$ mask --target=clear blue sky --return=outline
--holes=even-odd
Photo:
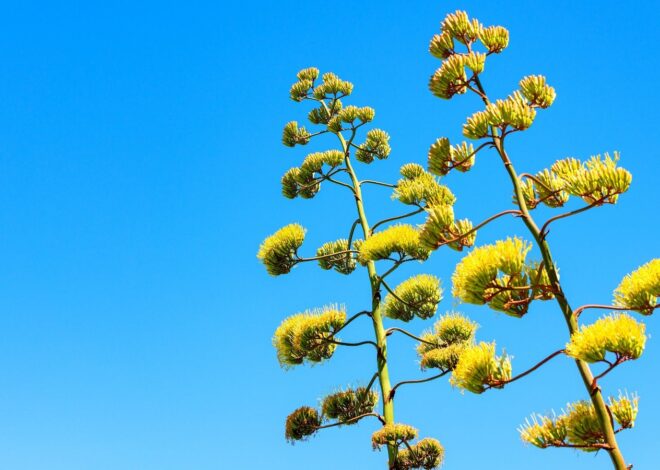
[[[424,162],[429,144],[442,135],[458,140],[464,117],[481,107],[473,96],[444,102],[429,95],[425,83],[439,63],[426,53],[428,41],[446,13],[462,7],[488,24],[502,24],[511,30],[511,48],[488,61],[483,83],[494,96],[506,96],[524,74],[545,74],[559,94],[554,107],[540,114],[531,130],[512,139],[511,153],[520,171],[536,171],[567,155],[581,157],[618,149],[635,180],[616,207],[605,207],[557,224],[550,238],[572,304],[607,301],[623,275],[658,254],[657,183],[660,166],[655,144],[658,125],[658,2],[561,2],[235,2],[6,2],[0,22],[0,313],[0,468],[11,470],[154,470],[383,468],[385,456],[369,449],[374,423],[325,431],[309,442],[290,447],[283,439],[283,420],[294,407],[312,403],[338,387],[367,381],[374,369],[370,350],[341,350],[325,365],[282,372],[269,341],[282,318],[308,307],[339,301],[355,312],[369,305],[364,271],[345,277],[307,265],[281,278],[269,278],[254,256],[261,239],[282,225],[298,220],[309,228],[306,254],[324,241],[343,236],[354,217],[351,201],[341,188],[327,188],[313,201],[291,201],[280,198],[279,176],[299,163],[306,151],[280,145],[281,127],[291,119],[304,120],[308,108],[288,100],[288,89],[298,68],[314,65],[355,82],[354,103],[377,109],[376,125],[391,133],[393,151],[389,161],[358,168],[362,175],[393,181],[401,163]],[[572,363],[558,358],[526,380],[482,396],[462,395],[443,380],[399,391],[396,419],[418,426],[422,435],[438,437],[447,448],[446,469],[608,469],[608,456],[525,447],[515,429],[530,412],[556,409],[585,395]],[[619,436],[626,456],[639,470],[658,467],[660,324],[653,316],[647,320],[650,339],[644,357],[615,371],[602,382],[607,392],[627,389],[641,394],[641,410],[636,428]],[[524,320],[516,320],[480,307],[458,305],[447,295],[440,310],[459,309],[481,324],[480,339],[495,340],[514,356],[514,370],[520,371],[565,343],[564,324],[554,304],[537,304]],[[479,221],[511,204],[506,175],[493,155],[483,154],[471,173],[450,175],[445,181],[458,196],[457,215]],[[420,377],[411,341],[396,337],[390,346],[394,380]],[[370,189],[365,198],[372,220],[402,211],[385,189]],[[447,291],[459,254],[441,249],[422,269],[441,277]],[[512,221],[500,221],[479,232],[479,244],[524,230]],[[371,333],[364,322],[345,337],[360,340]],[[419,271],[419,266],[408,266],[397,280]],[[428,326],[420,322],[409,326],[418,332]]]

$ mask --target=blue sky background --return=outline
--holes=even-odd
[[[371,350],[342,349],[325,365],[281,371],[269,341],[282,318],[307,308],[338,301],[354,312],[369,306],[367,279],[362,270],[346,278],[305,264],[288,276],[270,278],[254,257],[261,239],[281,226],[298,220],[309,229],[303,253],[313,253],[319,243],[344,236],[354,216],[352,200],[342,188],[327,187],[311,202],[280,198],[279,177],[313,148],[331,149],[335,142],[320,139],[308,148],[291,150],[280,145],[281,127],[291,119],[304,120],[309,107],[289,101],[288,90],[298,69],[313,65],[355,82],[352,103],[377,109],[376,124],[392,134],[391,159],[358,170],[361,176],[393,181],[401,163],[425,161],[429,144],[442,135],[458,140],[465,117],[482,107],[474,95],[443,102],[426,91],[427,78],[440,63],[427,54],[427,43],[446,13],[462,7],[486,24],[502,24],[511,30],[511,48],[488,61],[483,80],[491,96],[506,96],[524,74],[545,74],[559,95],[554,107],[540,114],[530,131],[510,138],[511,155],[520,171],[538,171],[558,158],[621,150],[622,164],[634,174],[633,186],[616,207],[604,207],[556,224],[550,239],[571,303],[607,302],[622,276],[658,254],[657,181],[660,168],[654,142],[657,133],[658,15],[657,2],[549,2],[243,2],[5,2],[0,23],[0,323],[0,468],[12,470],[75,469],[382,469],[387,455],[370,451],[371,422],[323,432],[309,442],[291,446],[284,442],[283,425],[287,413],[345,385],[366,383],[374,369]],[[557,409],[585,395],[573,363],[560,357],[525,380],[480,396],[462,395],[443,380],[399,390],[395,416],[442,441],[447,450],[446,468],[571,469],[608,468],[608,456],[531,448],[520,443],[516,428],[530,412]],[[439,310],[459,309],[481,324],[479,339],[496,341],[514,356],[514,370],[521,371],[564,344],[567,333],[554,303],[537,303],[522,321],[479,307],[457,305],[450,297],[450,275],[462,255],[443,248],[424,266],[407,264],[395,281],[423,271],[440,276],[448,293]],[[635,430],[619,435],[626,458],[640,469],[656,468],[660,411],[658,373],[660,323],[653,317],[647,319],[650,342],[641,360],[618,368],[602,382],[606,392],[638,391],[642,408]],[[449,175],[444,181],[457,195],[456,215],[477,221],[510,206],[509,181],[494,155],[483,153],[471,173]],[[392,337],[390,356],[393,381],[420,377],[411,340]],[[369,188],[364,196],[371,221],[404,211],[384,188]],[[479,232],[478,244],[511,234],[526,235],[520,223],[502,219]],[[365,339],[372,333],[366,321],[350,329],[344,339]],[[432,323],[413,322],[409,329],[419,332]]]

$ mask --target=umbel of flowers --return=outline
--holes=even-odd
[[[517,173],[506,145],[512,134],[528,130],[540,112],[553,104],[557,93],[542,75],[530,75],[519,80],[518,87],[506,98],[491,100],[482,81],[488,56],[503,53],[509,42],[509,32],[501,26],[485,26],[461,10],[446,16],[440,32],[431,38],[430,53],[443,62],[429,80],[429,90],[437,97],[445,99],[468,93],[474,94],[484,105],[468,118],[461,129],[466,141],[454,144],[446,137],[439,138],[430,147],[428,154],[428,171],[441,177],[454,170],[466,173],[478,163],[477,154],[489,150],[502,162],[513,192],[513,207],[492,216],[485,223],[512,214],[525,225],[531,239],[509,238],[475,248],[457,265],[452,280],[452,294],[467,304],[484,305],[516,318],[524,318],[535,301],[555,301],[567,328],[567,344],[527,371],[511,378],[509,359],[496,356],[494,343],[463,344],[460,355],[442,361],[456,360],[452,380],[454,385],[475,393],[503,386],[527,375],[554,357],[567,356],[573,359],[585,389],[585,398],[569,404],[561,415],[535,415],[520,428],[522,440],[538,447],[570,447],[588,452],[604,450],[617,470],[630,469],[616,440],[617,432],[633,427],[638,410],[638,398],[625,395],[605,401],[599,380],[622,363],[640,358],[646,345],[645,325],[625,311],[649,316],[657,308],[660,291],[660,259],[652,260],[624,278],[615,290],[613,304],[588,304],[574,309],[562,288],[556,264],[550,250],[549,228],[551,224],[594,208],[615,204],[620,196],[630,188],[632,175],[619,165],[619,152],[591,156],[587,159],[563,158],[537,173]],[[450,209],[427,208],[427,220],[422,229],[424,247],[434,250],[452,236],[453,215]],[[555,210],[570,204],[573,198],[577,207],[555,215],[540,223],[533,210],[542,205]],[[615,312],[580,325],[582,312],[599,309]],[[541,259],[528,261],[528,253],[535,248]],[[422,364],[435,364],[440,358],[422,359]],[[592,365],[602,368],[595,376]]]

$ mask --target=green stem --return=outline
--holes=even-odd
[[[494,144],[506,168],[514,188],[518,205],[522,214],[522,219],[534,238],[541,252],[547,273],[550,281],[555,290],[555,298],[562,312],[570,334],[574,334],[578,329],[577,319],[562,290],[557,271],[551,254],[549,245],[541,231],[530,214],[524,199],[519,179],[511,162],[504,148],[502,138],[494,137]],[[576,359],[575,361],[585,387],[588,391],[607,444],[607,451],[616,470],[628,470],[624,458],[617,443],[611,414],[603,398],[601,391],[596,382],[588,364],[582,360]]]
[[[381,390],[383,418],[386,424],[394,424],[394,407],[393,402],[390,398],[391,388],[387,359],[387,335],[383,325],[381,307],[380,281],[374,261],[367,262],[367,267],[371,288],[372,303],[371,316],[378,349],[377,360],[377,370]],[[345,156],[345,164],[353,185],[356,205],[359,220],[366,240],[370,235],[370,229],[364,208],[360,183],[352,166],[349,154],[350,145],[341,134],[337,133],[342,145]],[[397,456],[397,447],[393,445],[388,445],[388,458],[389,468],[394,468]]]

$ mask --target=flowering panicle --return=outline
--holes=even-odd
[[[442,290],[440,286],[440,280],[435,276],[424,274],[420,274],[409,279],[398,285],[394,290],[394,295],[388,293],[384,303],[384,315],[390,318],[401,320],[407,322],[411,320],[416,316],[422,319],[427,319],[432,317],[436,313],[437,307],[442,299]]]
[[[504,132],[510,127],[514,130],[520,131],[525,130],[530,127],[535,118],[536,114],[534,107],[530,105],[520,92],[517,91],[505,99],[496,101],[487,105],[486,110],[477,112],[467,119],[466,123],[463,127],[463,134],[466,138],[473,139],[480,139],[491,135],[490,128],[493,127],[497,128]]]
[[[356,258],[353,254],[349,252],[348,239],[340,239],[335,241],[327,242],[317,249],[316,256],[321,258],[318,261],[319,266],[325,270],[333,269],[338,272],[346,275],[352,273],[356,267]],[[353,244],[355,250],[355,245]]]
[[[508,46],[509,40],[509,33],[507,29],[501,26],[491,26],[480,29],[479,38],[486,48],[488,49],[489,53],[500,53]]]
[[[373,412],[378,400],[378,394],[374,391],[369,390],[365,387],[359,387],[355,389],[349,389],[326,396],[322,401],[321,406],[323,417],[327,419],[335,419],[340,423],[349,425],[357,423],[359,418],[366,414]]]
[[[644,350],[646,340],[645,325],[626,314],[613,314],[598,320],[591,325],[583,326],[571,336],[571,340],[566,346],[566,352],[569,356],[592,363],[605,360],[607,352],[615,353],[617,359],[626,360],[639,358]]]
[[[615,305],[628,308],[639,312],[648,315],[652,314],[657,305],[657,299],[660,295],[660,258],[656,258],[624,277],[622,281],[614,292],[614,299]]]
[[[273,344],[276,349],[279,362],[284,367],[302,364],[306,360],[310,362],[320,362],[331,357],[337,345],[332,340],[336,331],[343,326],[346,320],[346,314],[343,308],[333,307],[323,307],[325,308],[308,311],[291,316],[284,320],[276,330],[273,339]]]
[[[291,224],[284,227],[265,239],[259,249],[257,256],[263,263],[266,267],[268,273],[274,276],[288,273],[297,262],[297,251],[303,243],[305,236],[305,230],[300,224]]]
[[[402,257],[408,257],[413,259],[424,260],[428,258],[430,251],[423,247],[419,238],[419,232],[413,226],[406,224],[398,224],[390,226],[381,232],[376,233],[362,242],[359,248],[358,260],[362,263],[373,261],[388,259],[393,254],[397,254]]]
[[[540,75],[524,77],[519,83],[522,94],[532,106],[536,106],[544,109],[550,106],[554,102],[556,95],[554,88],[546,84],[546,78]]]
[[[340,150],[330,150],[323,152],[315,152],[308,155],[304,160],[300,168],[295,167],[288,170],[281,179],[282,189],[282,194],[287,198],[292,199],[299,196],[305,199],[309,199],[315,196],[320,189],[321,182],[326,176],[323,172],[323,166],[327,165],[329,168],[328,172],[334,170],[344,162],[345,155]]]
[[[492,387],[497,388],[502,387],[506,381],[510,380],[511,376],[511,364],[510,359],[507,355],[497,356],[495,350],[495,343],[489,343],[481,342],[481,343],[467,347],[461,352],[458,362],[453,371],[450,381],[451,384],[464,390],[479,394]]]

